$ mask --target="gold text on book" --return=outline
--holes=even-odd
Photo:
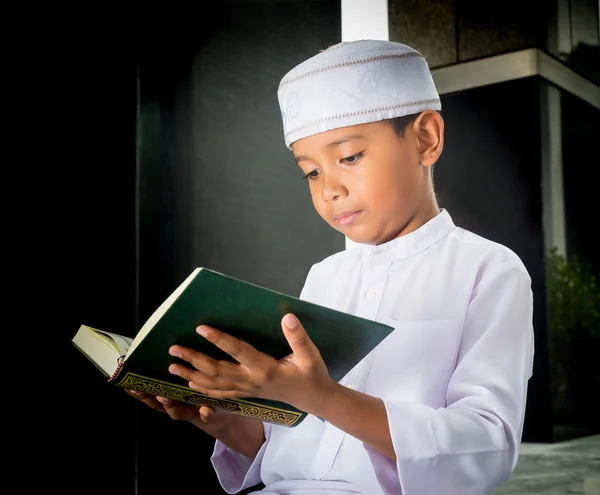
[[[287,411],[274,408],[269,408],[261,404],[254,403],[250,400],[240,399],[236,401],[212,398],[186,387],[171,384],[128,372],[116,385],[122,388],[139,391],[151,395],[164,397],[174,400],[200,406],[204,405],[268,422],[288,426],[292,426],[301,418],[301,414],[293,411]]]

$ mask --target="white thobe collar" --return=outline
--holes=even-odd
[[[450,215],[445,209],[441,209],[440,213],[420,227],[411,233],[404,235],[382,244],[376,246],[372,245],[363,245],[363,260],[367,261],[388,262],[395,261],[413,256],[427,249],[448,235],[455,227],[455,225]]]

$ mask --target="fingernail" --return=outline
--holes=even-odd
[[[205,327],[201,326],[198,326],[196,330],[198,334],[199,334],[204,337],[205,337],[209,334],[208,333]]]
[[[190,382],[189,381],[188,386],[193,389],[198,390],[197,386],[192,382]]]
[[[298,321],[296,317],[295,316],[291,314],[287,314],[284,318],[284,323],[288,328],[293,329],[297,327]]]
[[[181,358],[182,356],[181,352],[177,349],[175,348],[171,348],[169,351],[170,355]]]
[[[177,368],[172,366],[173,367],[169,367],[169,372],[175,375],[180,376],[180,373],[178,369]]]
[[[160,403],[164,405],[168,402],[166,398],[158,396],[156,398]]]

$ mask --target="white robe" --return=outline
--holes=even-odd
[[[493,487],[508,479],[516,464],[523,425],[527,385],[532,372],[533,353],[532,298],[530,278],[520,259],[511,250],[455,226],[445,210],[414,232],[379,246],[358,246],[325,259],[311,268],[300,298],[392,325],[396,329],[339,383],[384,400],[396,458],[395,462],[330,424],[310,415],[295,429],[264,424],[266,440],[253,462],[217,441],[211,461],[223,488],[230,494],[262,482],[267,487],[260,493],[299,495],[328,494],[480,495],[492,493]]]

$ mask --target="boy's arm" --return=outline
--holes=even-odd
[[[201,425],[197,425],[217,439],[211,458],[211,462],[222,488],[228,493],[235,493],[258,484],[262,482],[260,472],[263,458],[267,445],[267,439],[271,430],[269,424],[265,424],[257,420],[246,418],[221,411],[221,414],[232,417],[230,427],[224,430],[208,431]]]
[[[478,286],[474,289],[464,322],[457,365],[447,387],[447,406],[439,409],[386,397],[383,401],[339,386],[329,400],[320,405],[315,401],[312,412],[381,453],[395,459],[403,493],[459,493],[463,495],[487,493],[495,486],[508,479],[516,464],[523,426],[528,382],[532,372],[534,350],[532,317],[533,303],[530,277],[518,262],[510,261],[494,266],[488,267]]]
[[[191,423],[199,428],[234,451],[243,455],[250,459],[254,459],[265,441],[265,437],[263,423],[260,421],[221,411],[214,411],[212,415],[223,417],[216,420],[210,419],[206,422],[199,418],[194,419]]]
[[[463,325],[458,361],[447,388],[446,407],[436,409],[419,403],[402,401],[390,393],[381,399],[345,389],[331,378],[317,348],[293,315],[286,315],[282,322],[283,331],[292,351],[285,359],[277,360],[258,351],[248,344],[213,328],[200,326],[198,332],[238,362],[218,361],[191,350],[174,346],[171,353],[194,366],[171,365],[170,370],[188,380],[190,387],[215,398],[262,397],[289,403],[332,424],[363,442],[376,457],[382,454],[395,460],[403,493],[453,493],[444,487],[462,488],[461,495],[488,493],[493,486],[508,478],[515,466],[523,424],[527,386],[532,371],[533,347],[531,281],[523,266],[514,260],[486,268],[473,292]],[[392,377],[380,377],[389,381]]]
[[[351,389],[336,383],[332,388],[329,394],[319,403],[312,407],[310,413],[326,421],[363,442],[388,457],[395,460],[396,456],[390,434],[390,430],[385,405],[381,399]]]
[[[266,446],[266,434],[270,429],[259,421],[205,407],[200,408],[161,397],[157,397],[134,391],[126,390],[126,392],[152,408],[165,413],[175,420],[189,422],[216,439],[214,452],[211,461],[221,484],[227,493],[236,493],[241,490],[256,485],[261,482],[260,475],[260,467]]]
[[[264,428],[260,421],[206,407],[199,407],[161,397],[157,397],[132,390],[124,390],[130,395],[153,409],[167,414],[172,420],[189,422],[221,442],[231,449],[251,459],[255,458],[265,440]]]
[[[227,493],[236,493],[243,489],[257,485],[261,482],[260,469],[266,446],[266,432],[270,431],[269,427],[260,421],[221,411],[204,407],[200,409],[200,413],[186,420],[216,439],[214,451],[211,460],[220,483]],[[175,407],[180,407],[173,401],[161,402],[164,409],[169,413],[169,403]],[[208,415],[201,414],[210,411]]]

